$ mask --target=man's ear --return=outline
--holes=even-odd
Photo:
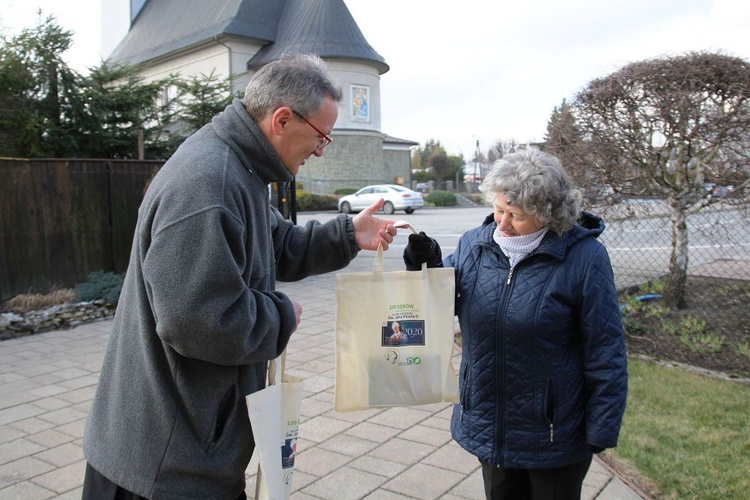
[[[293,113],[290,107],[286,106],[282,106],[274,111],[270,118],[270,127],[273,134],[279,136],[284,135],[290,122],[293,118]]]

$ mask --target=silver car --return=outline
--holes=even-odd
[[[424,206],[424,201],[422,193],[414,191],[403,186],[390,184],[366,186],[353,194],[344,196],[338,201],[338,208],[340,212],[348,214],[348,213],[361,211],[374,203],[381,198],[385,199],[383,210],[386,214],[392,214],[397,210],[403,210],[408,214],[412,214],[415,210]]]

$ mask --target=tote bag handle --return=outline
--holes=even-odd
[[[379,243],[373,267],[373,273],[384,273],[384,257],[383,250],[381,245]],[[397,220],[393,225],[394,227],[399,228],[408,229],[414,234],[418,234],[417,230],[408,222],[404,220]],[[426,270],[427,268],[426,262],[422,264],[422,270]]]
[[[286,348],[279,357],[268,361],[267,374],[268,386],[280,384],[285,368],[286,352]]]
[[[285,348],[281,355],[277,358],[268,361],[267,372],[268,386],[280,385],[285,367],[286,354],[286,350]],[[257,469],[256,482],[255,497],[256,499],[261,497],[261,482],[265,480],[262,473],[260,462]]]

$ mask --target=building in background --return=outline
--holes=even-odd
[[[340,188],[359,188],[367,184],[387,183],[410,184],[410,150],[419,143],[389,136],[381,131],[380,76],[390,70],[384,59],[368,44],[343,0],[150,0],[102,0],[102,53],[109,62],[139,64],[145,79],[149,81],[177,73],[184,78],[201,75],[233,76],[233,92],[242,92],[252,74],[265,64],[288,52],[317,54],[327,62],[334,77],[342,87],[344,97],[339,106],[339,118],[331,135],[334,140],[322,158],[311,157],[297,177],[306,191],[317,194],[329,194]]]

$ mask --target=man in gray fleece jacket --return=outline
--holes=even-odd
[[[269,203],[268,184],[290,181],[310,155],[321,156],[335,122],[342,93],[330,77],[324,63],[316,56],[288,55],[261,68],[249,82],[243,101],[237,99],[203,128],[187,139],[154,178],[140,208],[127,273],[84,437],[84,451],[87,462],[83,498],[218,499],[245,498],[244,473],[254,451],[253,433],[245,407],[244,396],[265,387],[266,362],[281,355],[300,320],[302,306],[275,289],[276,280],[290,281],[343,268],[363,249],[376,250],[380,243],[386,249],[396,233],[392,220],[372,216],[382,205],[382,200],[353,218],[341,215],[325,224],[311,222],[301,228],[284,219]]]

